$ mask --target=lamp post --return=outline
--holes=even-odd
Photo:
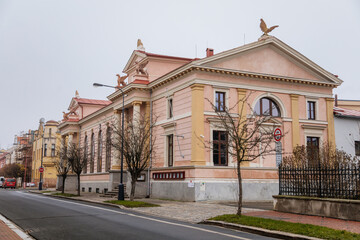
[[[121,139],[121,164],[120,177],[120,181],[118,195],[118,200],[124,200],[124,193],[123,174],[123,150],[124,146],[123,142],[124,134],[124,98],[125,96],[123,91],[121,88],[103,84],[97,83],[93,83],[93,86],[96,87],[105,87],[114,88],[120,90],[122,94],[122,102],[123,100],[122,109],[122,117],[121,115],[122,120]]]
[[[43,128],[42,134],[42,138],[41,155],[41,168],[43,168],[43,164],[44,148],[44,133],[45,129],[44,127],[45,119],[43,118],[40,119],[40,124],[41,124]],[[43,181],[43,172],[40,172],[40,175],[39,188],[37,189],[42,190],[42,186],[43,184],[42,179]]]

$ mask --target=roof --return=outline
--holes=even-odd
[[[333,109],[335,116],[342,117],[356,118],[360,118],[360,111],[353,110],[344,108],[336,107],[333,108]]]
[[[46,126],[48,124],[56,124],[57,126],[58,122],[54,120],[50,120],[46,122]]]
[[[196,59],[191,58],[187,58],[174,56],[164,55],[151,53],[139,50],[134,50],[145,54],[149,57],[153,57],[164,58],[172,59],[181,60],[192,61]]]
[[[103,105],[105,106],[111,104],[111,101],[105,100],[90,99],[82,98],[74,98],[78,103],[83,104],[88,104],[99,105]]]

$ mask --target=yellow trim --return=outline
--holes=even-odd
[[[143,103],[140,101],[136,101],[132,102],[133,107],[135,105],[141,105]]]
[[[112,167],[111,165],[111,170],[121,170],[121,166],[119,165],[113,165]]]
[[[292,126],[292,142],[293,148],[300,144],[300,134],[299,115],[299,103],[298,98],[299,100],[299,95],[290,94],[291,100],[291,108]]]
[[[247,116],[246,117],[247,112],[246,101],[246,96],[247,90],[245,89],[237,89],[238,95],[238,113],[241,120],[242,121],[244,121],[245,120]],[[241,167],[247,167],[251,164],[250,163],[246,161],[241,163]],[[240,126],[239,131],[241,131],[242,127],[243,126]]]
[[[200,135],[204,135],[204,85],[199,84],[195,84],[191,86],[192,104],[191,106],[192,114],[191,118],[192,124],[191,151],[191,163],[194,165],[205,165],[205,150],[203,146],[203,142],[200,139]]]
[[[326,98],[326,107],[328,126],[328,142],[330,146],[335,147],[335,137],[334,120],[333,113],[334,99],[332,98]]]

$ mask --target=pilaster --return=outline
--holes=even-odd
[[[204,85],[199,84],[195,84],[191,86],[191,93],[192,101],[191,108],[192,112],[191,117],[192,124],[191,151],[191,161],[192,165],[205,165],[205,156],[203,144],[199,137],[204,134]]]
[[[328,126],[327,131],[328,129],[328,142],[331,147],[335,148],[335,137],[334,120],[333,111],[334,103],[334,99],[332,98],[326,98],[326,110]]]
[[[290,95],[291,99],[291,108],[292,126],[292,142],[293,148],[299,145],[300,145],[300,134],[299,115],[299,95],[292,94]]]

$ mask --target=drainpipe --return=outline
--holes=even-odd
[[[147,180],[148,182],[147,190],[147,194],[146,198],[150,198],[151,189],[150,176],[150,170],[152,166],[152,106],[153,108],[152,101],[152,89],[150,89],[150,129],[150,162],[148,168]]]

